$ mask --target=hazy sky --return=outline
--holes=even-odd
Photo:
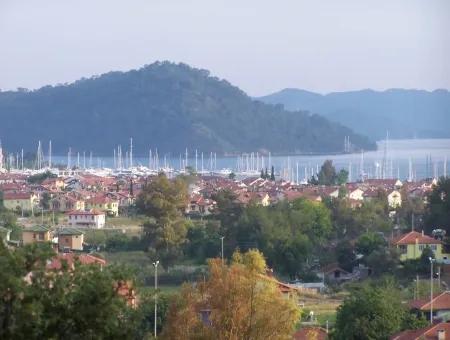
[[[208,69],[215,75],[228,80],[252,95],[262,95],[287,87],[294,87],[321,92],[339,91],[366,88],[383,89],[395,87],[428,89],[445,88],[450,89],[450,0],[378,0],[374,1],[352,0],[308,1],[216,0],[53,0],[0,0],[0,89],[12,89],[19,87],[37,88],[44,85],[67,82],[112,70],[127,70],[160,60],[181,61],[197,67]]]

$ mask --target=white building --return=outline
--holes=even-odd
[[[67,225],[73,227],[84,227],[93,228],[97,229],[105,227],[105,213],[100,211],[94,210],[89,211],[72,211],[66,214],[67,218]]]

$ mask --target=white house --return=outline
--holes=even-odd
[[[350,191],[349,189],[348,196],[349,198],[354,200],[358,200],[362,201],[364,198],[363,196],[364,192],[361,188],[357,188]]]
[[[394,208],[394,209],[401,206],[402,200],[400,192],[397,190],[393,190],[387,195],[389,207]]]
[[[97,229],[105,227],[105,213],[100,211],[94,210],[89,211],[72,211],[66,214],[67,218],[67,225],[73,227],[84,227],[93,228]]]

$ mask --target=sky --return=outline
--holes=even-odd
[[[299,88],[322,93],[363,89],[413,88],[431,90],[439,88],[450,89],[450,0],[331,0],[327,1],[281,0],[83,0],[62,1],[58,0],[0,0],[0,89],[7,90],[22,87],[33,89],[49,84],[64,83],[114,70],[135,69],[158,60],[168,60],[210,70],[213,75],[224,78],[253,96],[265,95],[283,88]]]

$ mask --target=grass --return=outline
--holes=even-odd
[[[180,290],[181,289],[181,285],[158,285],[158,290],[162,293],[166,295],[173,295],[177,294]],[[145,292],[153,292],[154,290],[153,286],[146,286],[140,288],[140,291]]]
[[[144,218],[139,216],[135,217],[117,216],[119,217],[107,217],[106,220],[106,227],[110,227],[129,228],[138,228],[140,229],[144,221]]]
[[[326,297],[321,298],[313,300],[306,300],[303,308],[304,314],[308,315],[309,311],[313,311],[318,325],[325,326],[327,321],[330,327],[335,323],[336,319],[337,308],[339,307],[343,300]],[[308,321],[305,316],[302,321],[306,322]]]

